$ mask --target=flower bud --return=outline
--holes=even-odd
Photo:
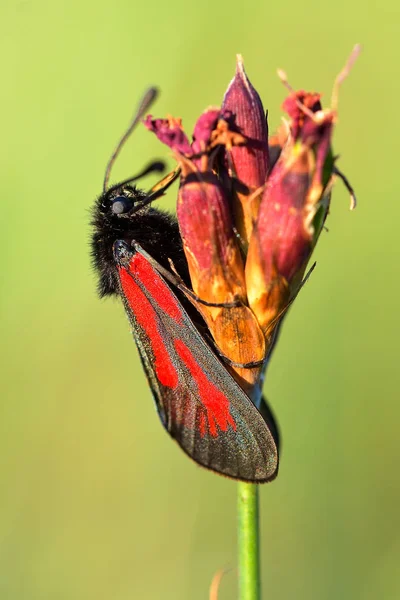
[[[250,244],[246,265],[246,281],[249,304],[255,313],[262,329],[267,333],[298,290],[307,264],[325,219],[329,205],[328,185],[333,172],[333,160],[330,144],[333,124],[335,116],[332,111],[322,111],[318,95],[299,92],[290,95],[283,104],[291,119],[289,137],[271,174],[264,192]]]
[[[266,115],[260,98],[257,92],[251,84],[244,70],[242,57],[238,54],[236,73],[227,90],[222,105],[223,109],[229,109],[236,116],[235,123],[239,130],[246,138],[246,144],[241,146],[235,146],[230,150],[228,158],[228,168],[233,181],[233,204],[235,223],[242,239],[244,248],[247,248],[253,225],[257,215],[262,193],[262,187],[266,180],[269,167],[268,138],[268,129]]]

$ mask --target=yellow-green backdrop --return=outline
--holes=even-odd
[[[356,41],[363,44],[363,54],[342,90],[334,151],[341,154],[340,165],[357,189],[360,207],[351,214],[347,192],[337,184],[328,225],[316,254],[317,268],[289,315],[268,375],[266,388],[282,427],[283,449],[280,477],[261,489],[263,599],[395,599],[400,596],[399,467],[399,216],[398,191],[399,3],[395,0],[380,3],[338,2],[188,2],[4,0],[1,5],[1,277],[2,327],[0,451],[0,598],[10,600],[196,600],[207,598],[210,580],[219,567],[232,567],[221,585],[219,600],[236,597],[235,484],[196,467],[167,436],[159,423],[122,307],[115,301],[98,301],[88,255],[89,208],[101,188],[105,164],[146,85],[158,83],[163,93],[153,113],[181,115],[190,131],[197,115],[208,105],[219,103],[234,70],[236,52],[243,53],[247,71],[269,110],[271,130],[279,124],[285,91],[276,76],[276,67],[285,67],[294,86],[321,90],[328,104],[332,81]],[[115,168],[113,180],[131,175],[150,158],[168,154],[144,128],[136,132]],[[164,202],[172,209],[175,189]]]

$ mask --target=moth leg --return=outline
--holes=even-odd
[[[199,303],[205,306],[221,308],[232,308],[243,305],[242,301],[238,299],[228,303],[214,303],[203,300],[197,296],[194,292],[187,287],[180,277],[176,273],[175,268],[173,274],[161,265],[152,257],[138,244],[134,242],[134,246],[137,251],[144,256],[153,267],[156,270],[168,281],[181,291],[193,304]]]
[[[178,167],[169,173],[150,189],[145,200],[145,204],[148,204],[152,202],[156,199],[163,195],[168,188],[177,178],[180,174],[182,168]]]

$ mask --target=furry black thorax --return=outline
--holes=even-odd
[[[91,252],[93,265],[99,277],[98,290],[100,297],[119,293],[117,267],[113,253],[114,243],[118,240],[124,241],[129,247],[134,242],[140,244],[154,259],[166,269],[171,270],[171,262],[184,281],[188,281],[188,272],[177,221],[175,217],[166,212],[148,205],[140,206],[146,198],[146,194],[134,186],[123,185],[119,188],[112,188],[111,193],[106,192],[99,196],[93,207],[91,223],[94,229],[91,241]],[[117,198],[130,203],[133,208],[126,214],[117,214],[111,209]]]

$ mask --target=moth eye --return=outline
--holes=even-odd
[[[122,214],[129,212],[132,208],[133,204],[131,199],[127,197],[123,196],[117,196],[113,201],[111,207],[112,212],[117,215]]]

